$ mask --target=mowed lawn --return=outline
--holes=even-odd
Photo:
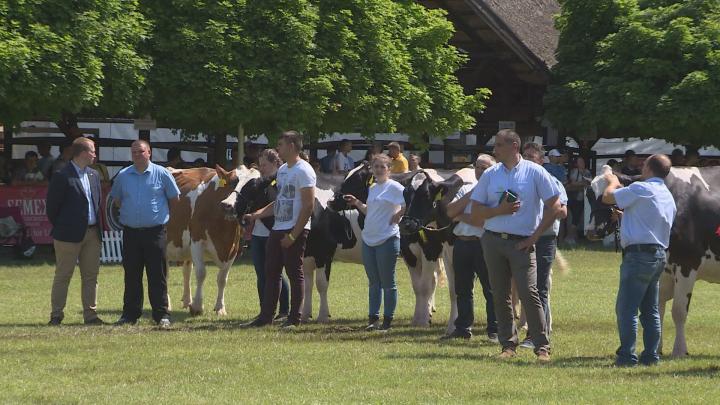
[[[498,348],[483,337],[484,310],[478,310],[476,330],[481,333],[470,341],[444,343],[438,340],[444,330],[449,306],[446,288],[439,290],[433,327],[425,329],[407,326],[415,303],[405,266],[398,264],[400,298],[396,326],[389,334],[362,332],[367,310],[366,277],[361,265],[335,264],[330,291],[332,323],[325,325],[311,323],[292,333],[282,332],[273,327],[245,331],[237,325],[258,313],[254,272],[246,261],[232,268],[226,298],[229,316],[220,319],[212,313],[216,290],[214,267],[210,268],[205,290],[205,315],[191,318],[180,307],[182,269],[173,268],[170,279],[174,322],[172,331],[157,331],[146,317],[135,327],[82,327],[78,273],[72,281],[64,327],[45,327],[49,314],[49,294],[53,272],[52,263],[4,263],[0,273],[0,403],[15,403],[388,403],[447,402],[627,403],[715,402],[720,394],[720,313],[717,309],[720,287],[701,282],[695,288],[688,327],[690,359],[665,361],[653,368],[617,369],[611,366],[617,343],[614,310],[619,258],[618,253],[578,250],[565,252],[572,269],[570,275],[555,277],[551,303],[554,311],[553,359],[550,365],[537,365],[531,350],[521,349],[516,360],[497,361]],[[107,321],[117,320],[122,302],[122,270],[118,265],[101,268],[99,295],[100,315]],[[669,352],[675,332],[668,312],[665,345]],[[477,310],[484,305],[480,294]]]

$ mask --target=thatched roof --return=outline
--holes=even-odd
[[[465,2],[481,15],[489,26],[520,56],[528,62],[541,62],[545,69],[551,68],[557,61],[555,55],[558,42],[559,34],[554,25],[554,17],[560,13],[560,7],[557,0],[465,0]]]

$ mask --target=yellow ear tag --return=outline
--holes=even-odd
[[[368,184],[367,182],[368,186],[369,186],[373,184],[374,184],[374,177],[372,174],[368,180]]]
[[[427,242],[427,237],[423,228],[419,232],[420,239],[425,243]]]
[[[441,192],[438,192],[435,197],[434,200],[435,202],[436,200],[436,202],[441,200],[442,198]]]
[[[227,182],[226,181],[224,178],[220,178],[219,183],[219,187],[225,187]]]
[[[275,186],[276,185],[276,181],[277,180],[273,179],[270,184],[271,186]]]

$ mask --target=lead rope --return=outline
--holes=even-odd
[[[619,213],[615,214],[618,216],[617,225],[614,231],[615,246],[615,250],[617,254],[620,250],[620,238],[621,218],[622,218],[620,214]]]

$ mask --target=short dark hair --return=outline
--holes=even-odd
[[[167,156],[167,160],[170,161],[179,158],[182,160],[181,156],[181,152],[179,148],[175,147],[173,147],[168,150]]]
[[[72,149],[72,154],[73,158],[78,156],[82,153],[90,150],[90,146],[94,144],[92,140],[88,138],[82,137],[78,137],[73,141],[71,145]]]
[[[504,129],[499,131],[496,135],[496,139],[501,138],[509,140],[515,143],[517,143],[519,148],[522,146],[522,142],[520,137],[518,133],[511,129]]]
[[[303,146],[303,136],[297,131],[293,130],[289,130],[282,133],[279,138],[289,143],[293,144],[297,152],[302,152]]]
[[[626,158],[634,156],[636,156],[636,154],[634,150],[630,149],[626,151],[624,155],[625,157]]]
[[[25,157],[26,159],[32,157],[33,157],[37,158],[38,156],[37,152],[33,151],[28,151],[25,153]]]
[[[684,154],[684,153],[681,149],[677,148],[672,151],[671,156],[683,156]]]
[[[670,160],[666,155],[662,154],[655,154],[647,158],[646,162],[651,172],[657,177],[664,179],[669,174],[672,164]]]

